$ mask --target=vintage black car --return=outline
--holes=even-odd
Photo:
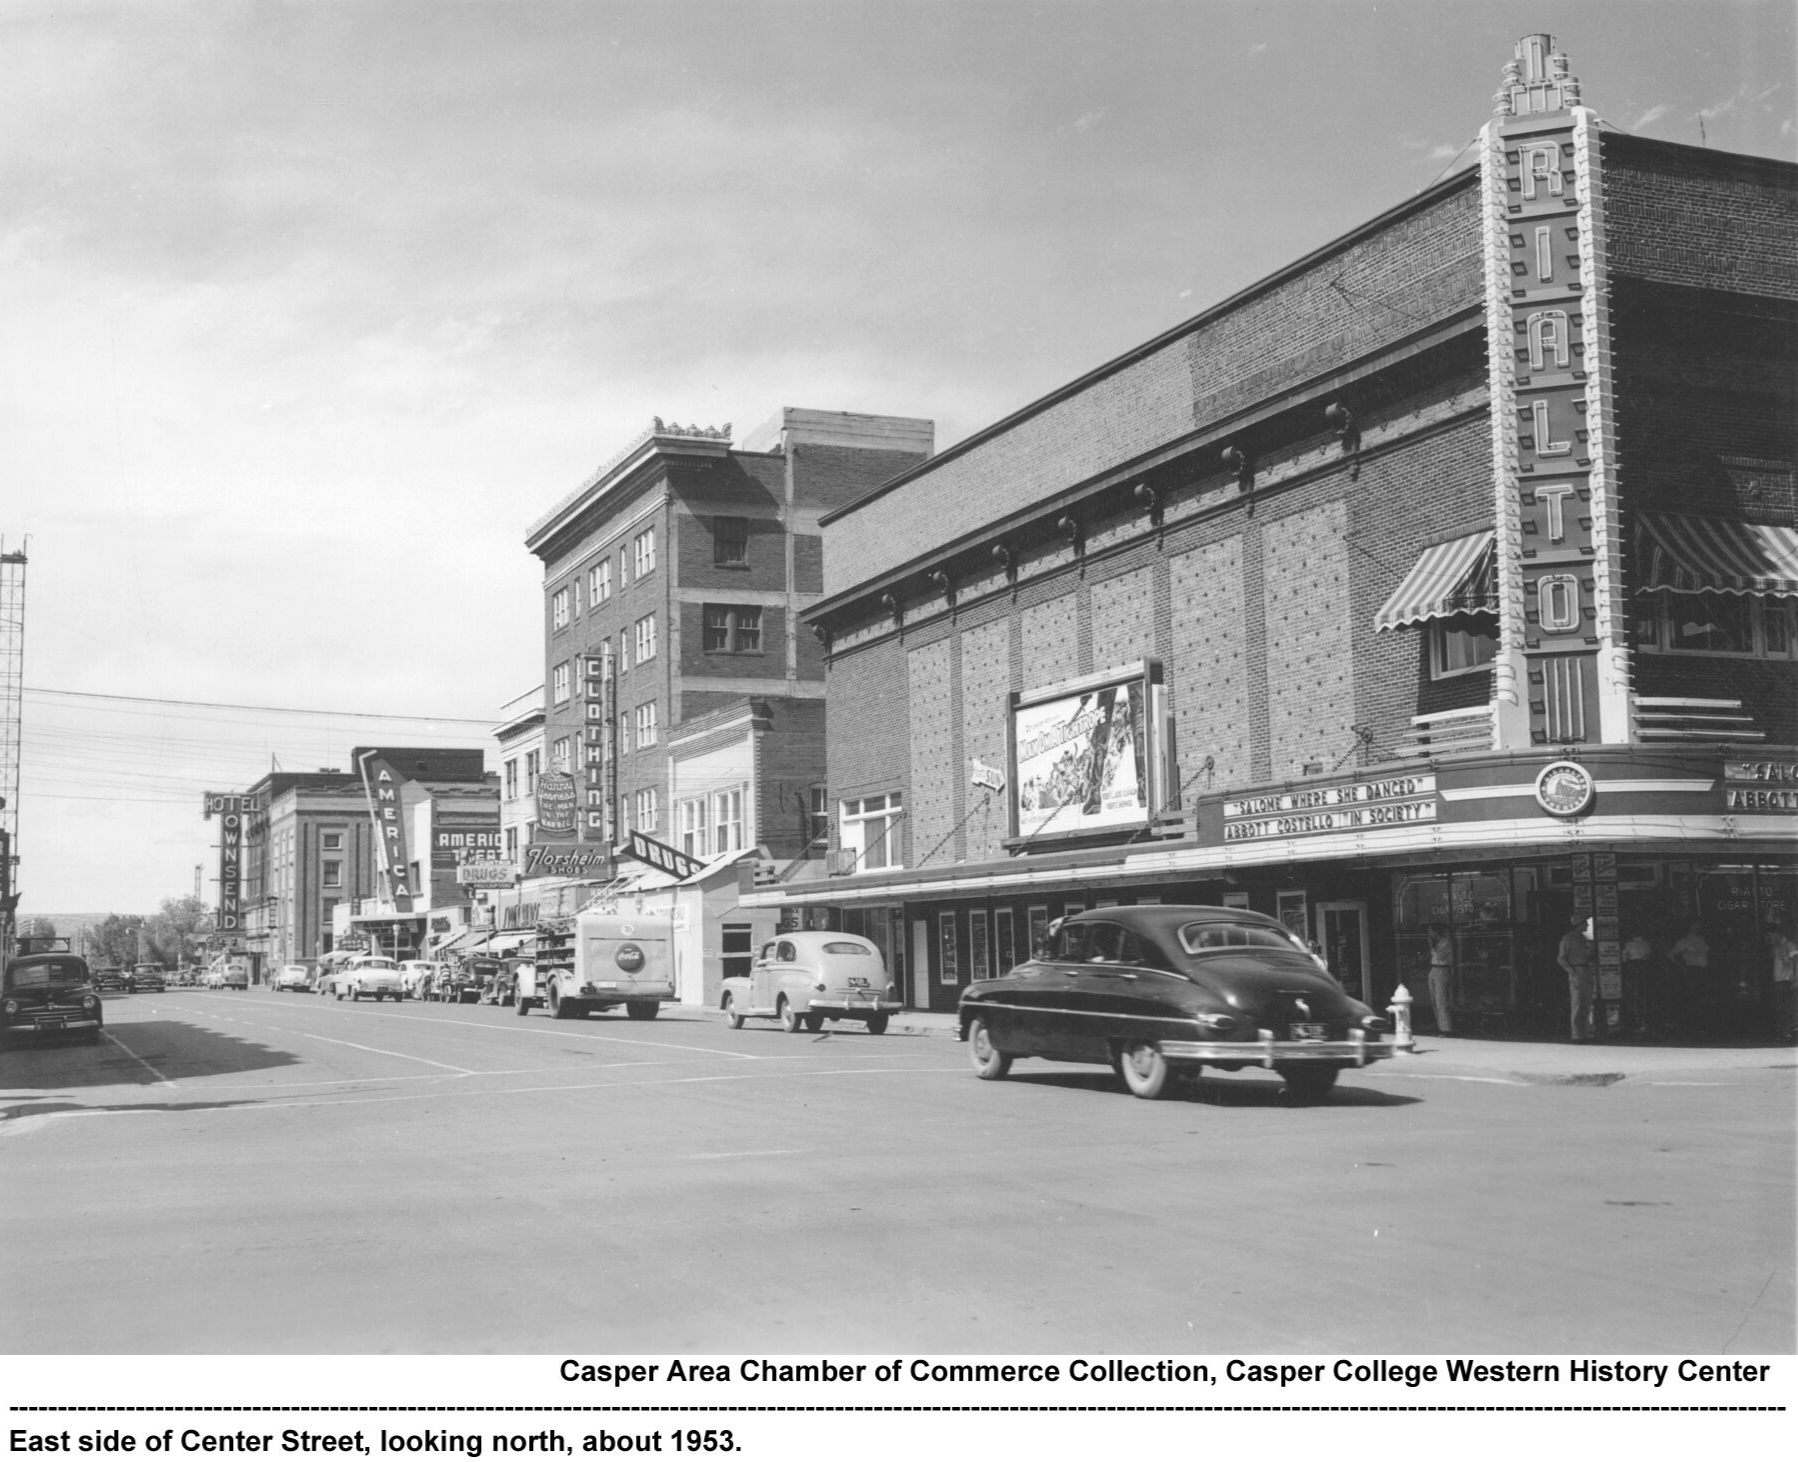
[[[127,981],[127,989],[133,993],[162,993],[165,989],[166,982],[164,973],[160,966],[152,964],[140,964],[135,966]]]
[[[1000,978],[975,982],[960,997],[960,1029],[980,1078],[1002,1079],[1017,1057],[1111,1064],[1135,1096],[1152,1099],[1164,1094],[1172,1072],[1195,1074],[1205,1065],[1228,1071],[1260,1066],[1281,1074],[1292,1097],[1319,1101],[1331,1091],[1340,1070],[1391,1056],[1394,1048],[1379,1037],[1388,1025],[1368,1007],[1349,997],[1306,946],[1274,919],[1245,910],[1204,906],[1140,905],[1088,910],[1051,924],[1049,948]]]
[[[23,1033],[39,1035],[78,1031],[89,1041],[99,1041],[103,1025],[103,1005],[83,959],[68,952],[41,952],[19,955],[8,962],[0,979],[0,1039]]]
[[[103,992],[129,992],[129,978],[126,972],[116,967],[104,967],[93,973],[93,982],[96,989]]]

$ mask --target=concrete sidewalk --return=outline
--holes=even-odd
[[[1427,1035],[1415,1036],[1415,1049],[1369,1069],[1383,1076],[1483,1079],[1529,1085],[1607,1085],[1630,1079],[1667,1078],[1686,1073],[1798,1069],[1798,1050],[1789,1045],[1755,1044],[1686,1045],[1616,1042],[1576,1045],[1570,1043]],[[950,1013],[905,1011],[893,1017],[889,1029],[895,1033],[926,1034],[955,1040],[958,1018]]]

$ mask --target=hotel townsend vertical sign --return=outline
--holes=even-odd
[[[397,913],[411,913],[414,890],[411,883],[410,864],[400,789],[410,779],[394,767],[384,752],[378,749],[360,751],[357,759],[374,828],[377,862],[385,893]]]
[[[206,792],[203,796],[204,817],[209,819],[216,815],[220,818],[218,904],[215,927],[222,934],[237,936],[243,929],[242,904],[243,857],[247,820],[257,809],[255,799],[247,794]]]
[[[1519,42],[1497,97],[1496,117],[1482,132],[1483,221],[1500,605],[1500,644],[1494,677],[1502,747],[1627,741],[1629,664],[1623,630],[1607,266],[1596,116],[1579,105],[1579,87],[1549,35],[1531,35]]]

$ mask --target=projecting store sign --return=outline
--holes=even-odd
[[[1423,773],[1323,787],[1298,789],[1223,802],[1225,842],[1281,838],[1370,829],[1437,820],[1436,775]]]
[[[242,928],[242,858],[246,820],[257,808],[255,799],[247,794],[206,792],[203,797],[204,816],[209,819],[216,815],[220,818],[220,838],[219,889],[216,927],[221,932],[234,933]]]
[[[566,771],[552,770],[540,774],[536,791],[539,836],[555,836],[573,838],[577,827],[577,789],[572,775]]]

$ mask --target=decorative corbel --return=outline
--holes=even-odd
[[[1064,515],[1057,520],[1055,527],[1065,536],[1077,556],[1083,552],[1083,526],[1079,520],[1071,515]]]
[[[881,596],[880,603],[892,618],[896,628],[903,628],[903,607],[899,599],[894,593],[888,592]]]
[[[1151,524],[1158,529],[1162,526],[1164,507],[1161,495],[1157,488],[1147,481],[1137,482],[1132,491],[1132,497],[1145,511]]]
[[[930,573],[927,577],[929,582],[943,597],[947,606],[951,607],[955,604],[954,584],[947,572],[939,569]]]
[[[1014,552],[1007,544],[1000,542],[993,545],[990,551],[991,558],[998,564],[1008,581],[1015,580],[1016,565]]]

